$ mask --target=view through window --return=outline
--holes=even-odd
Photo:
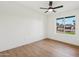
[[[75,33],[75,16],[69,16],[67,17],[57,18],[56,21],[56,31],[59,33],[69,34],[74,35]]]

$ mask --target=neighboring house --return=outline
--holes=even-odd
[[[64,25],[62,23],[61,25],[57,25],[57,31],[59,31],[63,32],[64,30]]]
[[[75,30],[75,26],[70,24],[66,24],[65,27],[65,32],[74,32]]]
[[[57,26],[57,31],[61,31],[61,32],[65,31],[66,32],[75,32],[75,25],[68,24],[64,25],[62,24]]]

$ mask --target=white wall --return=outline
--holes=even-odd
[[[13,48],[17,47],[22,45],[31,43],[45,38],[45,32],[44,25],[45,27],[44,22],[46,18],[44,17],[46,16],[44,16],[41,14],[33,10],[27,9],[29,7],[26,8],[21,5],[16,4],[18,3],[12,2],[0,2],[0,51],[2,51]]]
[[[79,47],[79,9],[73,9],[75,10],[71,10],[59,13],[55,13],[48,16],[48,38],[49,38],[60,41],[72,44],[78,45]],[[76,31],[75,29],[76,33],[75,35],[71,35],[67,34],[56,33],[56,18],[64,17],[68,16],[72,16],[75,15],[76,17]]]

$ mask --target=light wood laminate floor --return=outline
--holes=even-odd
[[[79,47],[78,47],[71,45],[63,43],[49,39],[46,39],[36,42],[26,45],[12,49],[2,52],[0,52],[0,56],[3,57],[79,57]]]

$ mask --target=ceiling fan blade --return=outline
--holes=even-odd
[[[53,12],[55,13],[56,12],[53,8]]]
[[[49,12],[47,11],[43,12],[45,13]]]
[[[49,9],[47,8],[39,7],[41,8],[39,9]]]
[[[49,1],[49,6],[52,6],[52,1]]]
[[[60,6],[55,7],[52,9],[56,9],[61,8],[64,6],[62,5]]]

